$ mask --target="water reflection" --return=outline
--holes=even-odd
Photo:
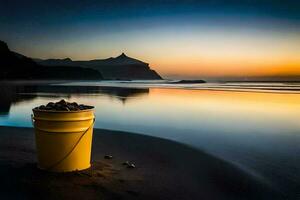
[[[17,86],[9,84],[4,84],[4,83],[0,85],[0,95],[1,93],[0,100],[0,115],[5,116],[3,115],[8,115],[12,104],[22,101],[33,99],[34,97],[20,95],[20,93],[30,92],[32,91],[31,89],[27,90],[27,88],[22,86]]]
[[[62,98],[67,98],[69,99],[73,96],[103,95],[107,95],[111,98],[116,99],[120,101],[124,104],[129,100],[133,98],[149,94],[149,88],[130,88],[110,87],[88,86],[90,87],[82,86],[60,86],[38,85],[24,85],[10,84],[4,83],[0,85],[0,115],[4,116],[9,114],[10,109],[12,105],[19,102],[23,102],[28,100],[32,100],[39,97]]]
[[[116,130],[130,131],[170,139],[196,147],[237,165],[252,174],[280,187],[286,191],[300,184],[300,163],[299,159],[300,151],[300,124],[298,118],[300,114],[300,94],[295,94],[244,92],[199,90],[171,89],[154,88],[148,89],[138,88],[124,88],[93,86],[48,86],[44,85],[34,86],[5,86],[1,85],[2,94],[0,98],[1,109],[7,116],[0,116],[0,125],[21,126],[31,126],[30,118],[31,108],[52,101],[58,100],[62,97],[69,101],[76,101],[96,106],[96,120],[95,127]]]

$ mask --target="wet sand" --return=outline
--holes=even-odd
[[[179,143],[163,139],[130,133],[98,129],[94,130],[92,163],[93,168],[80,172],[64,173],[60,174],[42,171],[36,168],[36,156],[33,129],[29,128],[0,127],[0,174],[1,178],[0,199],[102,199],[221,199],[285,199],[285,197],[272,187],[226,162],[200,151]],[[136,168],[130,169],[121,164],[125,161],[129,161],[135,164]],[[106,154],[113,155],[112,159],[104,159]]]

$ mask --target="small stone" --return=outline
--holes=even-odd
[[[130,165],[129,161],[126,161],[121,164],[124,165],[129,166]]]
[[[45,110],[46,106],[42,105],[37,108],[40,110]]]
[[[126,167],[129,168],[135,168],[135,165],[134,164],[130,164]]]
[[[70,109],[66,106],[62,106],[61,109],[63,111],[70,111]]]
[[[63,99],[58,102],[58,103],[62,105],[67,105],[67,102]]]
[[[54,107],[55,105],[55,103],[51,102],[50,102],[45,106],[48,107]]]
[[[105,155],[104,158],[107,159],[112,159],[114,157],[111,155]]]
[[[78,104],[75,102],[69,104],[73,106],[75,107],[78,107]]]
[[[93,109],[94,107],[93,106],[89,106],[85,105],[85,107],[84,105],[85,109]]]
[[[74,107],[71,105],[69,104],[65,107],[68,107],[71,111]]]
[[[54,105],[54,109],[56,109],[56,110],[61,108],[63,106],[57,103]]]
[[[74,107],[73,111],[77,111],[80,110],[78,107]]]
[[[52,110],[52,107],[51,107],[47,105],[44,109],[45,110]]]
[[[84,110],[85,108],[83,104],[80,104],[79,107],[80,110]]]

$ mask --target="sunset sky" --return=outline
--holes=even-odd
[[[173,0],[167,1],[151,1],[147,0],[125,1],[120,0],[100,1],[67,0],[63,1],[30,1],[0,0],[0,40],[4,40],[12,50],[33,58],[62,58],[69,57],[74,60],[98,59],[117,56],[123,52],[130,56],[147,62],[165,78],[190,78],[236,76],[240,77],[253,76],[281,76],[300,75],[300,1],[294,0],[281,1],[277,0],[221,0],[199,1],[188,0],[184,1]]]

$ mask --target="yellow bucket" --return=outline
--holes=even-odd
[[[86,169],[90,167],[93,127],[95,119],[93,109],[74,111],[54,111],[33,109],[32,119],[35,131],[36,146],[37,150],[38,167],[44,170],[58,172],[67,172]]]

